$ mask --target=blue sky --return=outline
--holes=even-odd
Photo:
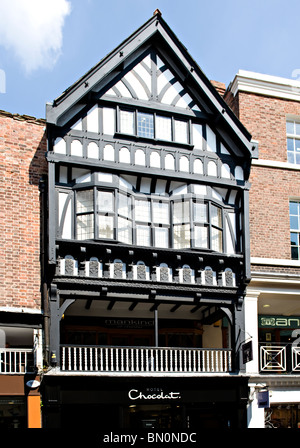
[[[208,78],[223,82],[227,85],[231,82],[239,69],[295,79],[295,74],[300,68],[300,39],[299,26],[300,0],[113,0],[0,0],[0,109],[13,113],[24,114],[44,119],[46,102],[51,102],[80,77],[151,17],[156,8],[159,8],[164,19],[202,69]]]

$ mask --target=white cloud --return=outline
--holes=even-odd
[[[66,0],[0,0],[0,45],[13,52],[21,62],[27,73],[29,73],[39,68],[49,68],[53,67],[61,53],[63,37],[62,32],[66,16],[70,14],[71,8],[70,2]]]

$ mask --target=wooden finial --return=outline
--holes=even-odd
[[[162,14],[160,10],[158,9],[156,9],[153,14],[153,16],[157,15],[162,16]]]

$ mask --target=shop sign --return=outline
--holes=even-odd
[[[142,392],[137,389],[133,389],[129,390],[128,395],[129,399],[132,400],[177,400],[181,399],[181,395],[180,392],[170,391],[166,393],[165,393],[163,389],[159,388],[147,388],[146,390]]]
[[[243,363],[245,364],[253,360],[253,355],[252,340],[247,342],[242,345]]]
[[[152,319],[144,319],[122,318],[110,318],[104,320],[105,327],[119,328],[128,329],[140,329],[153,328],[154,326],[154,320]]]
[[[259,316],[259,327],[262,328],[300,328],[300,317],[298,316],[290,316],[286,317],[282,316]]]
[[[267,389],[266,391],[262,391],[258,392],[258,408],[268,408],[270,407],[269,398],[269,392]]]

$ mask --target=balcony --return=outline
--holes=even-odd
[[[222,349],[164,348],[142,347],[88,346],[65,345],[61,347],[61,370],[72,372],[92,372],[116,374],[136,374],[140,373],[145,374],[165,373],[172,374],[185,373],[189,374],[210,373],[227,373],[232,372],[232,350]]]
[[[283,373],[300,374],[300,347],[296,346],[292,344],[282,344],[278,343],[274,344],[264,344],[266,343],[260,345],[260,372],[272,374],[273,373]]]
[[[31,373],[35,372],[35,358],[33,349],[22,349],[4,348],[0,348],[0,374],[20,374]]]

